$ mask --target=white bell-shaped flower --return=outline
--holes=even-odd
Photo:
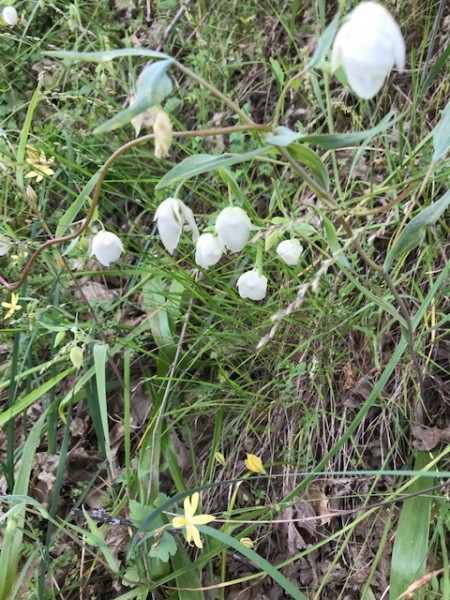
[[[203,233],[198,239],[196,243],[195,263],[205,269],[207,269],[211,266],[215,265],[222,257],[224,250],[223,246],[217,237],[210,233]]]
[[[236,207],[227,207],[220,212],[216,220],[215,229],[220,242],[228,249],[233,252],[238,252],[242,250],[248,241],[252,224],[250,219],[247,214],[242,208]]]
[[[277,255],[288,265],[293,266],[297,264],[300,257],[302,253],[303,249],[298,239],[291,239],[289,240],[285,240],[279,243],[276,250]]]
[[[261,301],[266,295],[268,278],[259,274],[257,270],[252,270],[242,274],[238,279],[237,282],[238,291],[241,298],[248,298],[255,301]]]
[[[101,230],[94,237],[92,243],[92,249],[91,256],[95,255],[98,261],[104,266],[109,267],[111,263],[119,259],[123,251],[123,245],[119,237],[114,233]]]
[[[0,256],[3,256],[7,254],[9,250],[11,245],[10,241],[6,236],[0,235]]]
[[[16,25],[18,21],[18,14],[16,9],[12,6],[8,6],[3,9],[2,13],[2,17],[4,21],[7,25],[12,27]]]
[[[368,1],[359,3],[347,17],[345,22],[338,32],[335,38],[332,51],[332,70],[336,71],[340,66],[344,70],[349,83],[356,95],[364,99],[370,99],[378,93],[390,71],[395,65],[400,72],[404,70],[405,60],[405,43],[399,26],[387,9],[376,2]]]
[[[198,238],[199,234],[192,210],[184,204],[181,200],[174,198],[168,198],[161,203],[157,209],[155,215],[154,220],[156,220],[158,231],[162,242],[167,251],[172,254],[177,247],[183,230],[190,231],[195,242]]]

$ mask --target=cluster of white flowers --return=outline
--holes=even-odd
[[[206,270],[218,263],[226,251],[234,253],[241,252],[249,241],[251,230],[253,226],[248,214],[240,207],[226,207],[217,216],[214,227],[214,232],[206,231],[200,235],[192,211],[181,200],[174,198],[168,198],[161,203],[155,212],[155,219],[161,240],[167,251],[172,255],[177,247],[183,230],[191,232],[195,246],[195,261],[198,266]],[[241,297],[258,301],[265,297],[267,289],[267,277],[254,268],[242,274],[237,281],[238,290]],[[278,245],[277,252],[280,258],[288,265],[296,265],[302,252],[302,248],[298,240],[284,240]]]

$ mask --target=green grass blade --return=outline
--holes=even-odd
[[[14,513],[8,520],[2,542],[2,547],[0,553],[0,600],[7,600],[10,592],[13,586],[19,562],[22,552],[22,546],[23,532],[25,520],[25,503],[23,503],[21,510]],[[29,433],[24,445],[19,468],[18,469],[13,492],[14,495],[25,495],[28,490],[30,476],[35,452],[41,437],[41,433],[46,417],[46,410],[32,428]]]
[[[107,396],[106,389],[106,368],[108,347],[103,344],[95,344],[93,350],[95,374],[96,375],[97,397],[104,442],[106,456],[109,466],[111,475],[113,475],[113,465],[110,441],[108,421]]]
[[[266,560],[254,551],[246,547],[233,537],[226,534],[218,530],[206,525],[202,525],[197,528],[204,534],[212,537],[222,543],[227,547],[231,547],[238,552],[243,555],[260,569],[263,573],[269,576],[284,589],[286,593],[296,600],[308,600],[306,596],[297,588],[281,573]]]

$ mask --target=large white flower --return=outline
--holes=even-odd
[[[242,209],[238,207],[227,207],[220,212],[216,220],[215,227],[219,240],[226,248],[233,252],[238,252],[242,250],[248,241],[252,224],[246,212]]]
[[[266,295],[268,278],[260,274],[255,269],[242,274],[237,281],[237,285],[239,294],[242,298],[248,298],[255,301],[261,301]]]
[[[303,250],[303,248],[300,243],[298,239],[292,239],[288,240],[285,240],[279,243],[277,247],[276,251],[279,257],[287,264],[291,266],[296,265],[298,261]]]
[[[336,71],[340,66],[344,70],[350,85],[357,96],[364,99],[370,99],[378,93],[390,71],[395,65],[400,72],[404,70],[405,60],[405,43],[399,26],[387,9],[376,2],[368,1],[359,4],[349,15],[335,37],[332,53],[332,70]]]
[[[119,237],[113,233],[102,230],[97,233],[93,239],[91,256],[95,255],[98,261],[104,266],[109,267],[111,263],[119,259],[123,251],[123,245]]]
[[[154,220],[156,220],[158,231],[162,242],[167,251],[172,254],[177,247],[184,227],[185,231],[191,231],[194,241],[198,240],[199,234],[192,210],[184,204],[181,200],[174,198],[168,198],[161,203],[157,209],[155,215]]]
[[[203,233],[198,239],[196,243],[196,251],[195,258],[196,264],[206,269],[216,264],[222,257],[224,250],[223,246],[217,237],[210,233]]]
[[[2,13],[2,17],[5,22],[7,25],[12,27],[16,25],[18,21],[18,15],[16,9],[12,6],[8,6],[3,9]]]

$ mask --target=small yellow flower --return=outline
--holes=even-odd
[[[47,159],[46,155],[42,152],[39,153],[36,149],[31,146],[27,146],[26,148],[28,156],[26,162],[33,167],[33,170],[26,174],[25,178],[36,178],[36,182],[40,182],[45,176],[54,174],[54,170],[50,167],[54,162],[54,157]]]
[[[254,545],[253,541],[248,537],[244,537],[239,540],[241,544],[245,546],[246,548],[253,549]]]
[[[247,453],[247,457],[245,461],[245,465],[248,470],[255,473],[265,474],[266,472],[264,468],[261,460],[258,456],[251,454]]]
[[[8,310],[7,314],[5,315],[5,319],[8,319],[12,317],[16,311],[19,311],[22,307],[18,304],[19,300],[19,294],[12,293],[11,296],[11,301],[10,303],[6,302],[2,302],[2,306],[3,308],[7,308]]]
[[[207,524],[213,521],[215,517],[206,514],[194,516],[199,504],[199,493],[195,492],[190,498],[186,497],[184,501],[184,516],[179,516],[172,519],[172,527],[179,528],[185,527],[186,529],[185,534],[186,540],[190,545],[192,541],[198,549],[204,548],[196,525],[202,525]]]

